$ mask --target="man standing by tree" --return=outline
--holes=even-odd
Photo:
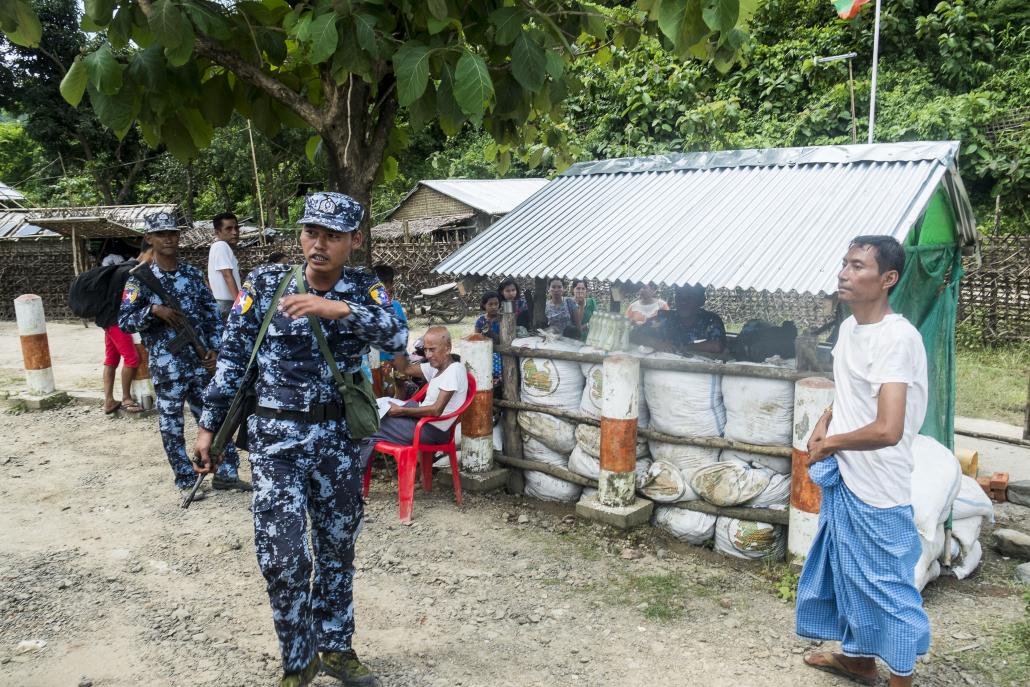
[[[239,263],[234,251],[239,239],[239,226],[237,217],[231,211],[215,215],[213,222],[216,240],[209,249],[208,270],[208,281],[217,304],[219,318],[224,322],[240,290]]]
[[[914,569],[922,550],[911,507],[912,443],[923,422],[927,408],[927,360],[920,333],[901,315],[893,312],[887,300],[904,270],[904,249],[894,238],[882,236],[859,236],[852,241],[838,277],[839,298],[854,314],[842,323],[834,352],[835,400],[819,421],[809,441],[811,479],[823,489],[819,529],[799,581],[796,613],[797,633],[805,638],[841,641],[841,653],[811,652],[804,659],[807,665],[867,684],[877,682],[876,657],[884,661],[890,669],[890,687],[909,687],[917,657],[929,651],[929,621],[914,581]]]

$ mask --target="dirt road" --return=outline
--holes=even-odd
[[[793,637],[791,605],[776,598],[776,584],[788,568],[741,563],[662,539],[646,528],[628,536],[577,521],[566,508],[550,508],[507,495],[469,496],[460,510],[443,490],[417,495],[414,527],[398,526],[393,476],[383,469],[374,484],[358,554],[356,647],[389,686],[659,685],[833,685],[836,679],[801,668],[799,654],[810,645]],[[97,407],[72,406],[42,414],[0,415],[0,523],[0,684],[21,686],[106,685],[274,685],[280,669],[262,578],[255,563],[247,496],[218,494],[181,512],[153,419],[107,419]],[[939,581],[926,592],[935,636],[932,660],[920,669],[921,685],[996,684],[975,669],[1022,610],[1014,589],[996,582],[1011,577],[1011,563],[990,559],[985,570],[968,582]],[[35,640],[46,643],[38,649],[18,644]]]

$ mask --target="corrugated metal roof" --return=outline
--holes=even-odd
[[[27,222],[28,211],[21,209],[0,209],[0,239],[7,239],[49,237],[60,236],[54,232],[48,230]]]
[[[479,180],[458,179],[440,180],[424,180],[419,183],[451,197],[473,208],[489,214],[503,214],[508,213],[548,183],[548,179],[536,178],[521,179]]]
[[[839,262],[850,239],[859,234],[891,235],[903,241],[942,182],[951,199],[964,243],[975,241],[975,221],[955,166],[959,143],[940,142],[729,151],[592,162],[575,165],[441,263],[434,271],[455,275],[580,278],[628,282],[654,281],[669,286],[686,284],[786,292],[829,293],[835,291]]]
[[[143,232],[145,215],[160,212],[166,212],[178,217],[178,207],[173,204],[146,204],[140,205],[39,208],[30,210],[29,221],[63,235],[71,236],[74,229],[77,237],[86,239],[130,237]]]
[[[0,201],[11,201],[19,203],[25,200],[25,197],[18,191],[0,181]]]

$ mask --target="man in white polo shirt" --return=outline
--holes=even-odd
[[[239,224],[236,216],[228,211],[214,216],[213,223],[216,239],[209,249],[208,272],[208,281],[218,307],[218,314],[224,323],[241,287],[238,261],[234,249],[239,240]]]

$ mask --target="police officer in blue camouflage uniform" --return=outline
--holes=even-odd
[[[163,446],[175,476],[176,487],[181,491],[189,489],[197,478],[186,455],[183,404],[187,403],[198,421],[203,401],[203,393],[213,370],[222,335],[222,326],[217,314],[217,306],[201,272],[193,266],[179,260],[178,251],[180,232],[174,217],[165,211],[144,216],[145,239],[153,251],[153,261],[136,269],[150,271],[166,292],[179,301],[182,312],[165,303],[141,278],[130,273],[123,292],[118,324],[126,333],[138,332],[148,353],[150,373],[154,384]],[[238,478],[239,456],[231,444],[226,450],[226,456],[213,481],[213,488],[250,491],[250,484]],[[169,347],[186,320],[192,325],[207,353],[202,358],[189,344],[174,354]],[[203,498],[204,492],[198,492],[196,497]]]
[[[253,504],[256,554],[266,582],[284,667],[283,687],[307,686],[321,670],[351,687],[373,687],[381,683],[358,659],[351,645],[354,628],[352,592],[354,547],[363,519],[362,480],[357,442],[349,436],[338,390],[306,317],[314,314],[342,374],[360,374],[361,357],[374,345],[394,354],[405,350],[408,329],[395,315],[383,285],[369,271],[344,267],[363,239],[358,229],[365,211],[354,199],[339,193],[313,193],[306,198],[300,241],[305,259],[303,274],[308,294],[300,294],[289,266],[274,264],[261,266],[249,274],[229,315],[216,373],[207,391],[195,450],[204,465],[197,472],[209,472],[219,458],[209,456],[213,434],[224,420],[229,405],[240,384],[262,322],[284,277],[290,279],[256,356],[257,410],[248,423],[255,490]],[[308,551],[306,519],[310,516],[312,551]]]

